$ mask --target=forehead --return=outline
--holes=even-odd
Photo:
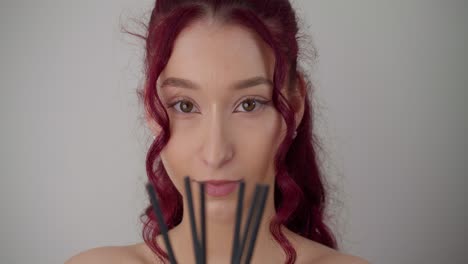
[[[223,25],[205,20],[198,20],[185,28],[178,36],[175,42],[171,56],[164,70],[161,74],[161,78],[174,77],[179,77],[191,80],[202,85],[227,85],[238,80],[256,76],[262,76],[272,80],[273,75],[275,58],[271,49],[257,34],[239,25],[227,24]]]

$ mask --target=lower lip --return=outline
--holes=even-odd
[[[214,184],[206,183],[205,186],[205,193],[211,196],[217,197],[221,197],[226,196],[232,193],[236,188],[238,184],[238,182],[232,182],[234,183]]]

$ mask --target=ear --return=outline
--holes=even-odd
[[[302,120],[304,112],[305,99],[307,95],[306,92],[306,84],[303,75],[299,72],[297,72],[296,77],[296,82],[294,90],[291,95],[290,101],[294,109],[295,115],[295,119],[296,123],[295,125],[295,129],[297,129]]]

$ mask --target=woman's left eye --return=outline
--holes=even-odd
[[[252,112],[257,111],[263,108],[266,104],[270,102],[270,101],[256,99],[254,98],[249,98],[244,100],[243,100],[240,105],[236,108],[236,112]],[[239,110],[239,109],[243,109],[244,110]]]

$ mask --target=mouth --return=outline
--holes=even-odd
[[[211,180],[202,182],[205,184],[205,193],[210,196],[217,197],[224,197],[229,195],[234,192],[239,184],[240,181],[218,180]]]

